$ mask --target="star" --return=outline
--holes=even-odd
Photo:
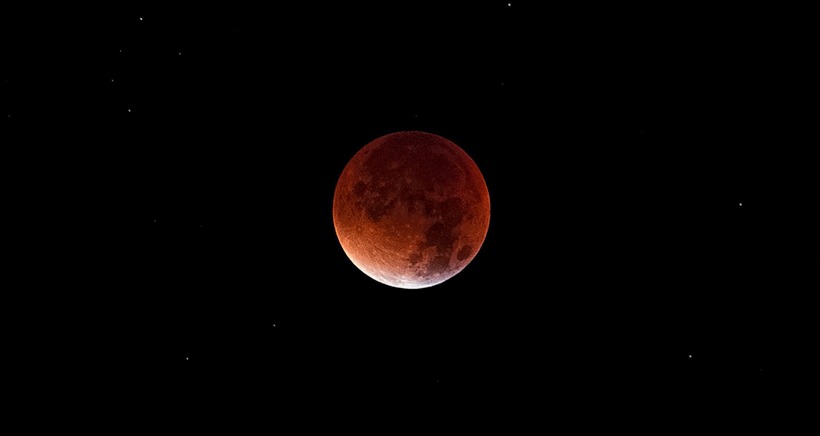
[[[273,323],[273,327],[276,327],[276,323]]]
[[[742,201],[741,203],[740,201],[739,206],[741,206],[742,208],[743,204]]]
[[[694,357],[692,356],[694,355],[690,354],[688,356],[690,359]]]
[[[181,52],[177,52],[179,53],[177,54],[181,56],[182,53]]]
[[[129,109],[126,111],[130,113],[133,111],[130,109]]]
[[[143,21],[143,18],[141,17],[138,18],[140,19],[138,20]]]
[[[186,360],[189,360],[189,357],[186,357]]]

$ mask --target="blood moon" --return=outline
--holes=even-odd
[[[336,186],[333,204],[334,227],[343,250],[356,267],[374,280],[393,287],[411,289],[430,287],[442,283],[462,271],[473,259],[484,242],[489,227],[490,205],[488,189],[479,168],[467,153],[454,143],[438,135],[417,131],[402,131],[379,137],[366,145],[354,155],[342,171]]]

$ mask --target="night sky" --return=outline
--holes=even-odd
[[[59,14],[42,21],[5,16],[0,126],[11,196],[26,205],[17,216],[39,229],[18,260],[45,257],[57,265],[48,272],[33,267],[23,300],[38,318],[60,319],[60,328],[43,328],[47,341],[29,346],[52,356],[38,364],[75,388],[100,379],[101,398],[125,398],[167,410],[194,410],[234,401],[266,409],[276,402],[345,410],[358,397],[438,419],[496,423],[557,420],[595,425],[676,414],[696,416],[735,407],[764,415],[775,391],[796,384],[817,362],[808,349],[820,260],[816,138],[800,132],[813,116],[800,109],[808,60],[798,46],[805,28],[761,11],[567,7],[501,2],[445,7],[435,2],[397,2],[384,5],[277,2],[264,6],[137,7],[92,11],[62,23]],[[368,278],[347,259],[334,233],[331,211],[335,183],[348,160],[371,139],[403,129],[438,133],[462,147],[478,164],[489,188],[492,212],[487,238],[471,265],[445,283],[418,291],[389,288]]]

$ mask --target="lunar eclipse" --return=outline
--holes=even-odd
[[[459,273],[473,260],[483,243],[489,227],[490,211],[489,193],[484,178],[474,160],[456,144],[438,135],[417,131],[395,132],[378,138],[361,148],[344,167],[336,186],[333,203],[333,220],[336,233],[343,250],[354,265],[372,279],[389,286],[408,289],[426,288],[442,283]]]

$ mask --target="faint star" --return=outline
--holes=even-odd
[[[181,56],[182,53],[181,52],[177,52],[179,53],[177,54]]]
[[[273,327],[276,327],[276,325],[277,324],[273,323]]]
[[[156,219],[152,221],[155,223],[158,221]]]
[[[506,4],[509,6],[507,7],[511,7],[511,3]]]
[[[111,78],[111,82],[114,82],[116,80],[112,79]]]

